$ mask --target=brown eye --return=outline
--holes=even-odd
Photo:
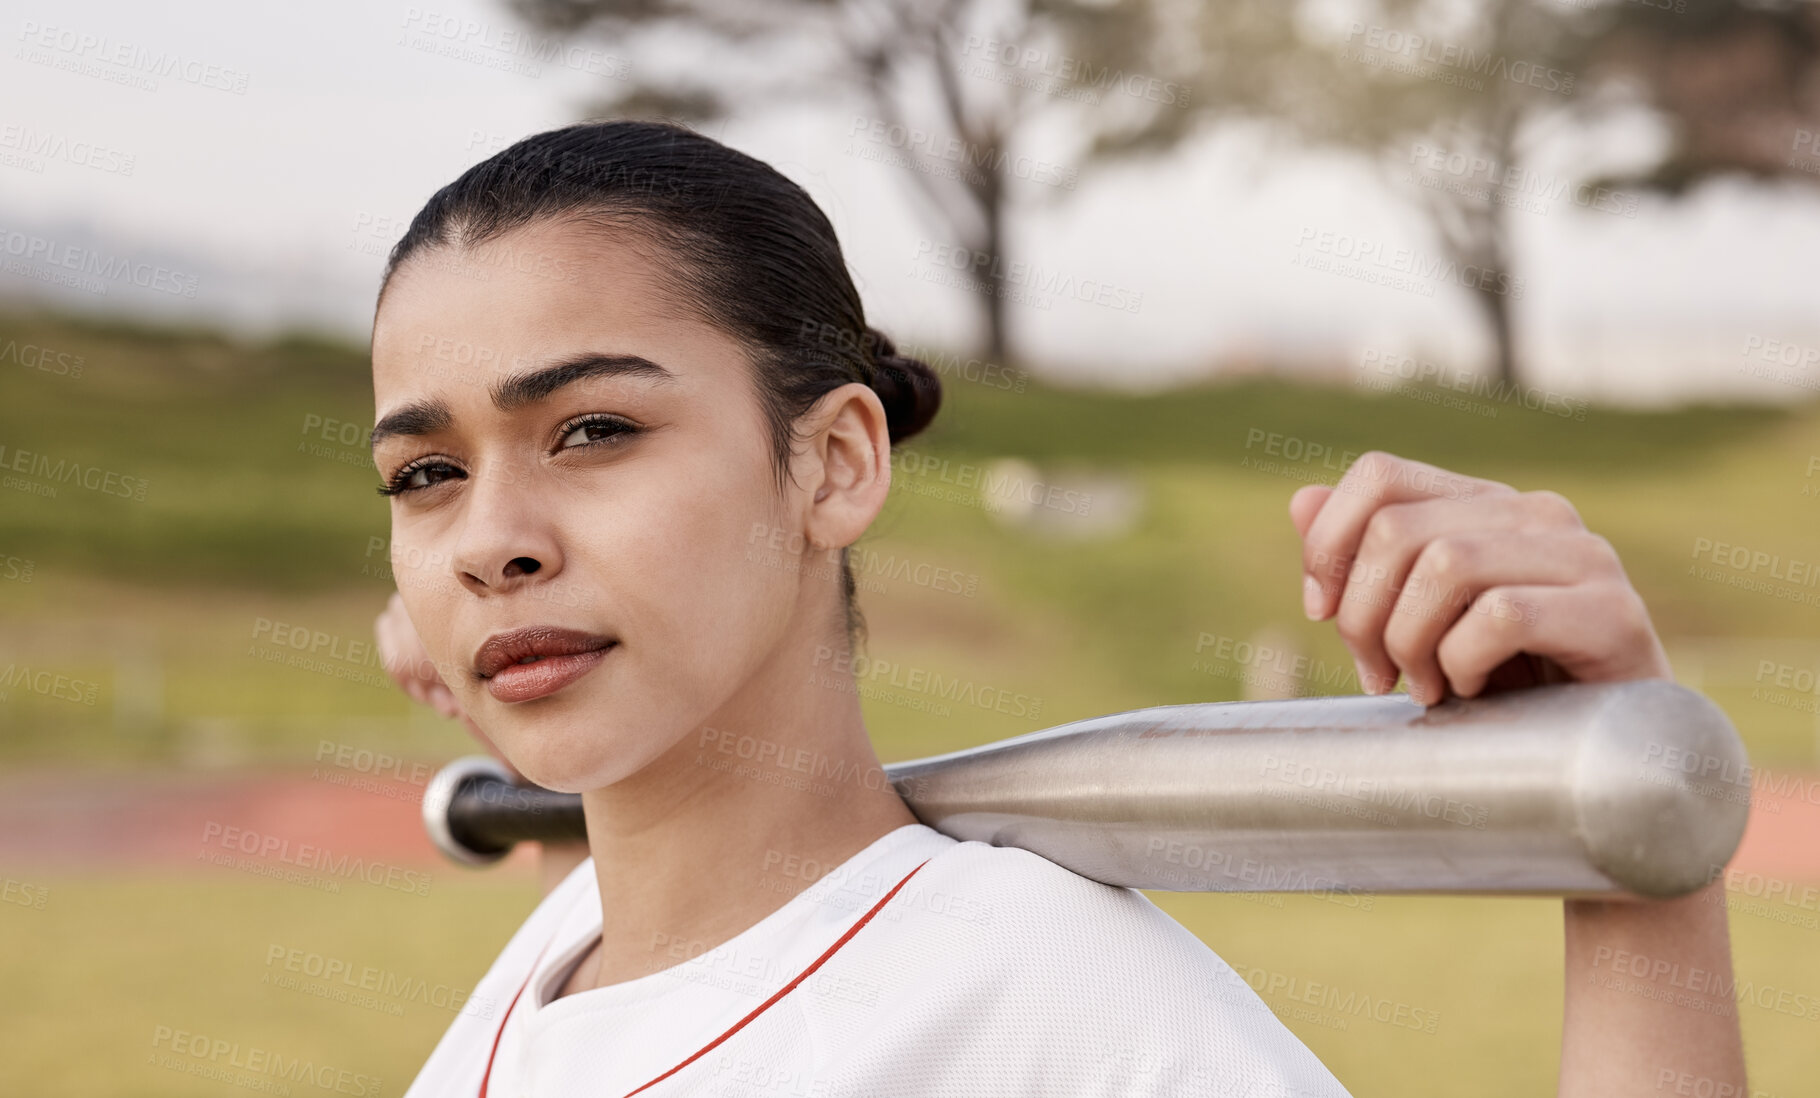
[[[563,427],[557,449],[564,449],[612,441],[617,437],[634,433],[638,429],[628,422],[614,417],[594,416],[570,422]]]
[[[466,474],[456,467],[444,461],[419,461],[400,469],[387,484],[377,489],[382,496],[394,496],[430,487],[448,480],[465,478]]]

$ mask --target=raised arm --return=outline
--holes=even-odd
[[[1332,618],[1355,660],[1363,689],[1386,693],[1402,676],[1413,699],[1423,703],[1563,679],[1593,683],[1672,676],[1647,611],[1608,541],[1586,529],[1574,507],[1556,492],[1528,492],[1375,451],[1359,458],[1335,487],[1305,486],[1290,499],[1291,518],[1303,542],[1304,609],[1313,621]],[[1612,1097],[1669,1093],[1746,1094],[1722,883],[1716,881],[1696,894],[1671,901],[1565,903],[1565,1003],[1559,1095]]]

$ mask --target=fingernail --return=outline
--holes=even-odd
[[[1324,599],[1322,588],[1316,579],[1311,575],[1305,574],[1303,589],[1304,607],[1305,615],[1309,620],[1321,620]]]
[[[1376,688],[1375,677],[1367,671],[1362,661],[1355,660],[1355,671],[1361,689],[1368,694],[1374,694],[1378,692]]]

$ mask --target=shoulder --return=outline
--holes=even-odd
[[[1028,850],[965,840],[938,852],[904,889],[912,898],[905,903],[934,915],[993,929],[984,939],[1001,941],[1008,935],[1028,949],[1061,948],[1106,941],[1106,934],[1156,940],[1143,943],[1154,948],[1211,955],[1204,945],[1135,890],[1106,885],[1081,876]]]
[[[932,859],[919,874],[904,887],[905,922],[946,932],[952,946],[963,947],[975,971],[1018,980],[1064,981],[1099,998],[1129,999],[1147,1009],[1171,992],[1200,998],[1212,993],[1246,1004],[1257,997],[1207,945],[1136,890],[1106,885],[1081,876],[1030,851],[969,841],[957,843]]]
[[[944,1072],[971,1072],[973,1083],[989,1077],[1006,1093],[1038,1093],[1051,1083],[1073,1093],[1232,1093],[1325,1098],[1346,1093],[1313,1055],[1289,1032],[1240,976],[1200,940],[1137,891],[1091,881],[1026,850],[961,841],[935,854],[878,915],[887,928],[843,968],[856,987],[869,988],[878,1010],[893,1022],[875,1030],[873,1040],[896,1044],[898,1054],[915,1060],[938,1047]]]

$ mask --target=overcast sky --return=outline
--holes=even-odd
[[[0,244],[46,235],[158,261],[195,277],[195,296],[129,286],[55,292],[89,307],[172,313],[189,309],[270,324],[304,320],[363,334],[384,252],[430,192],[512,139],[575,119],[589,93],[637,58],[579,55],[574,66],[528,63],[488,44],[515,26],[497,5],[476,0],[332,0],[294,6],[86,0],[15,5],[0,71]],[[1140,386],[1256,360],[1345,368],[1375,349],[1473,365],[1484,352],[1482,329],[1464,290],[1445,284],[1398,289],[1310,264],[1333,247],[1438,250],[1423,226],[1364,169],[1340,158],[1305,156],[1259,173],[1255,140],[1243,134],[1203,141],[1172,160],[1092,172],[1059,201],[1016,217],[1011,251],[1059,275],[1106,285],[1123,308],[1053,295],[1010,307],[1015,342],[1047,374]],[[1820,379],[1820,189],[1715,187],[1677,205],[1646,197],[1619,213],[1561,205],[1517,214],[1515,271],[1525,279],[1518,326],[1535,382],[1572,393],[1647,401],[1699,393],[1807,397]],[[728,123],[716,136],[777,166],[822,202],[838,229],[874,321],[904,340],[963,346],[977,329],[971,302],[943,281],[929,231],[907,201],[902,169],[875,162],[878,146],[852,137],[858,109],[831,100],[825,108]],[[17,298],[54,292],[15,242],[0,273],[0,295]],[[471,22],[467,57],[429,52],[446,20]],[[178,56],[177,73],[135,76],[120,56]],[[1647,139],[1630,133],[1593,136],[1605,148]]]

